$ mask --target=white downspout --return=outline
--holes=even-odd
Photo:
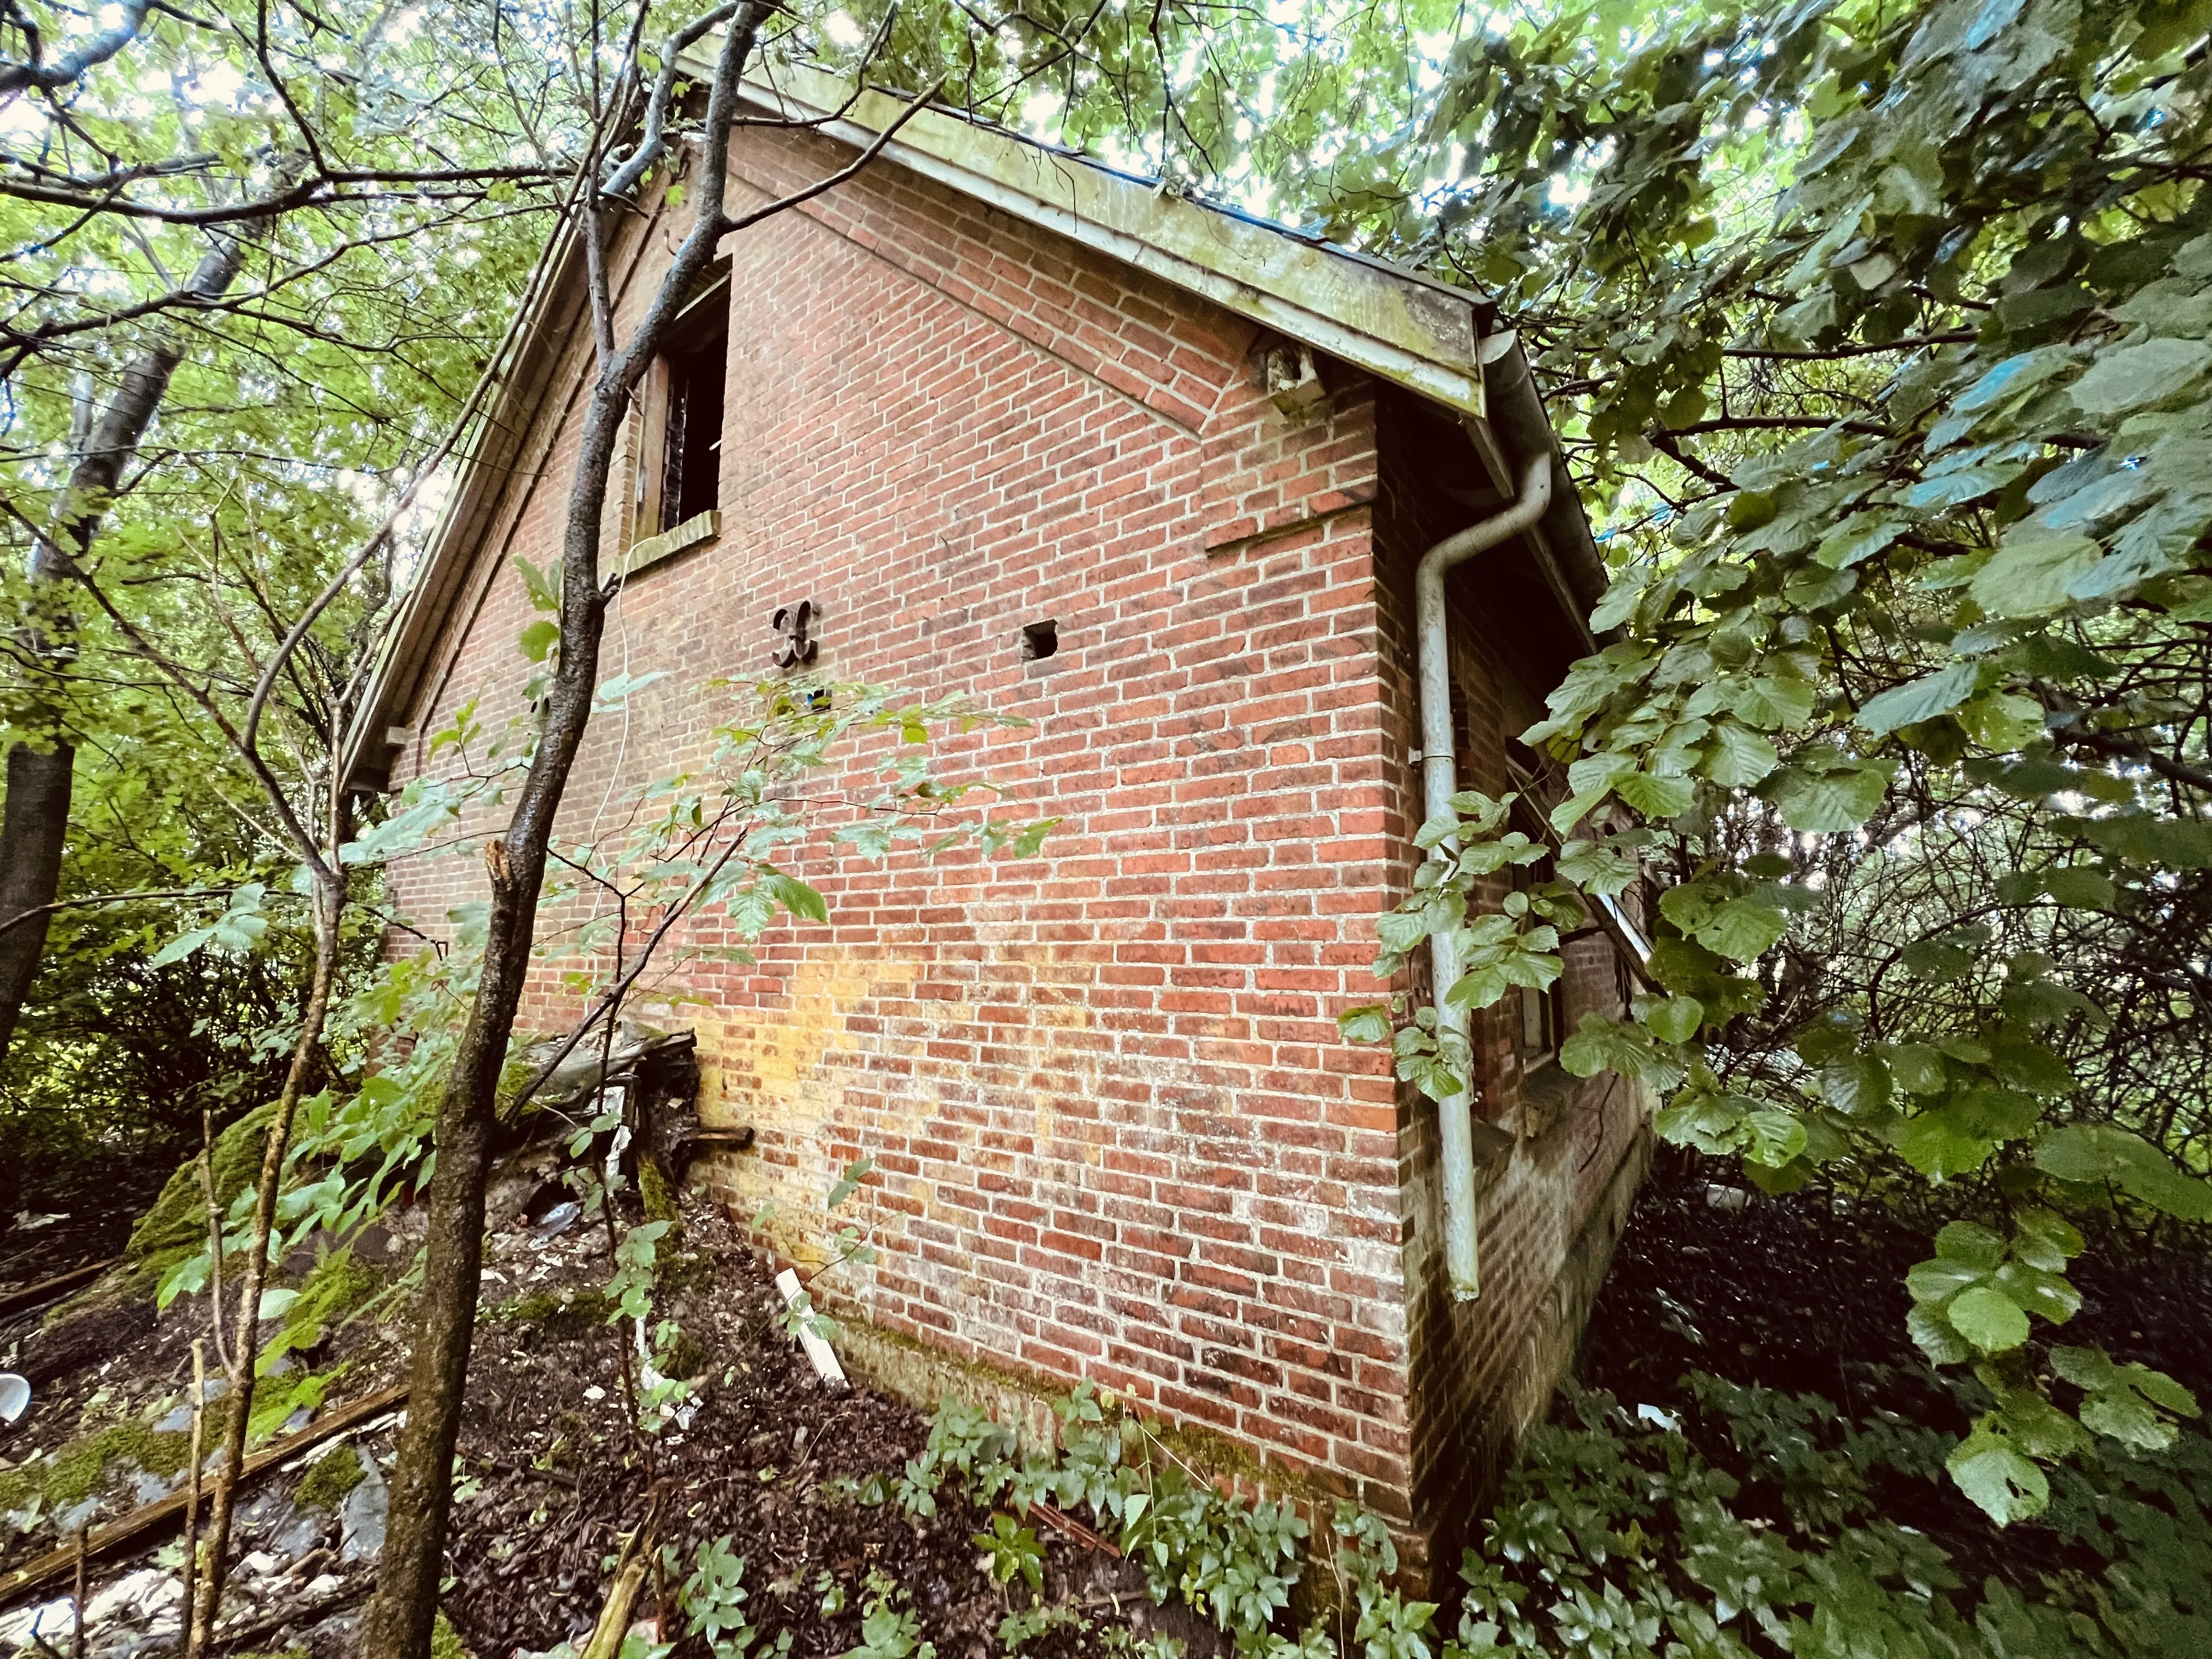
[[[1551,456],[1540,451],[1524,467],[1520,495],[1510,507],[1438,542],[1420,558],[1415,579],[1424,818],[1452,813],[1451,797],[1457,792],[1444,579],[1450,568],[1534,526],[1549,506],[1553,482]],[[1473,1300],[1479,1293],[1470,1064],[1467,1085],[1437,1106],[1447,1269],[1454,1299]],[[1440,1043],[1453,1033],[1464,1052],[1469,1018],[1466,1009],[1449,1004],[1446,995],[1461,976],[1457,936],[1455,931],[1431,935],[1435,1012]],[[1431,850],[1431,858],[1450,858],[1459,848],[1455,838]]]

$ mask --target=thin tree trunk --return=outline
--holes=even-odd
[[[72,471],[56,532],[59,548],[41,540],[33,549],[28,573],[34,594],[64,580],[89,547],[114,490],[158,410],[183,352],[173,339],[166,336],[131,361],[115,400],[106,408]],[[59,721],[49,748],[15,744],[9,754],[7,795],[0,817],[0,921],[44,908],[56,899],[70,806],[75,749],[60,734],[65,722]],[[0,1061],[3,1061],[42,957],[50,919],[43,913],[0,933]],[[226,235],[202,258],[187,289],[205,300],[219,298],[242,268],[245,243]],[[37,646],[58,679],[66,675],[75,625],[64,613],[50,619]]]
[[[426,1261],[406,1421],[398,1449],[377,1589],[365,1618],[363,1650],[368,1659],[428,1659],[444,1566],[453,1474],[480,1282],[482,1240],[498,1084],[532,957],[535,917],[555,819],[591,714],[606,602],[598,580],[599,541],[611,470],[628,401],[665,334],[685,292],[712,260],[720,224],[737,84],[767,5],[748,3],[733,16],[710,89],[696,227],[684,241],[628,348],[600,362],[585,416],[564,526],[559,659],[543,732],[507,831],[484,849],[491,893],[479,985],[434,1127],[437,1163],[429,1190]],[[604,275],[593,258],[595,319],[606,316]],[[581,234],[598,237],[599,219],[587,194]]]
[[[315,895],[316,951],[309,995],[288,1071],[265,1142],[243,1282],[238,1289],[237,1325],[230,1362],[231,1379],[222,1452],[210,1507],[204,1573],[193,1583],[193,1597],[185,1651],[188,1659],[208,1653],[227,1578],[227,1555],[235,1492],[244,1461],[254,1391],[259,1304],[268,1273],[270,1245],[293,1121],[324,1028],[341,945],[339,928],[345,901],[342,876],[336,885],[319,883]],[[331,826],[331,865],[347,836],[341,819]]]

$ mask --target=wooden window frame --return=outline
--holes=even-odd
[[[686,303],[672,324],[668,338],[649,368],[641,386],[639,438],[635,453],[635,483],[628,540],[632,550],[660,556],[710,537],[717,527],[702,527],[698,521],[719,514],[719,484],[714,507],[681,525],[665,522],[675,361],[719,335],[726,343],[729,330],[730,277],[725,265]],[[726,432],[729,411],[726,392],[721,425]]]

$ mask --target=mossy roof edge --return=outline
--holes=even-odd
[[[933,107],[913,116],[880,152],[883,158],[1025,221],[1046,228],[1465,415],[1485,416],[1477,295],[1300,234],[1291,228],[1170,191],[1085,157]],[[857,148],[870,144],[907,107],[899,99],[870,88],[859,92],[823,70],[777,62],[744,80],[741,95],[757,109],[813,124],[818,131]]]

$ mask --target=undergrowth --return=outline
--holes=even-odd
[[[938,1410],[926,1448],[895,1480],[878,1476],[846,1484],[842,1494],[865,1504],[893,1502],[917,1518],[936,1516],[939,1494],[949,1486],[979,1510],[1005,1507],[974,1540],[988,1575],[1008,1594],[1008,1613],[997,1634],[1008,1652],[1052,1631],[1092,1637],[1109,1651],[1127,1651],[1134,1643],[1127,1630],[1097,1631],[1080,1608],[1045,1599],[1042,1543],[1027,1521],[1041,1504],[1092,1526],[1142,1571],[1154,1603],[1182,1602],[1231,1638],[1244,1659],[1333,1659],[1357,1650],[1366,1659],[1430,1659],[1435,1604],[1407,1600],[1390,1582],[1400,1565],[1388,1528],[1378,1517],[1342,1504],[1320,1541],[1345,1592],[1341,1605],[1297,1629],[1289,1617],[1291,1598],[1313,1551],[1309,1522],[1289,1504],[1248,1500],[1223,1492],[1190,1470],[1138,1414],[1086,1383],[1054,1402],[1060,1442],[1052,1450],[1022,1453],[1015,1431],[980,1408],[948,1401]]]
[[[2191,1434],[2164,1452],[2137,1453],[2112,1439],[2054,1474],[2054,1499],[2043,1524],[2058,1547],[2033,1569],[1966,1582],[1948,1551],[1908,1520],[1936,1492],[1957,1437],[1881,1413],[1852,1421],[1820,1397],[1735,1385],[1701,1373],[1690,1378],[1696,1405],[1680,1415],[1647,1406],[1632,1415],[1607,1394],[1571,1391],[1560,1419],[1534,1433],[1461,1570],[1467,1589],[1453,1650],[1694,1659],[1864,1656],[1869,1659],[2180,1659],[2212,1651],[2212,1441]]]

